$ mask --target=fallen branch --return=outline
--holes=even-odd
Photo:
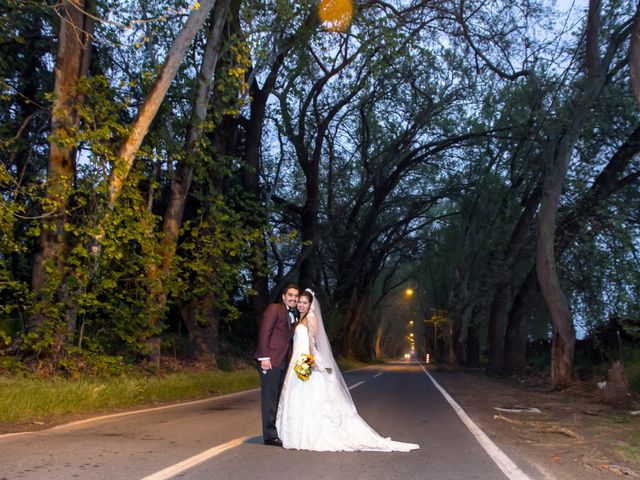
[[[510,419],[501,415],[494,415],[493,420],[499,420],[512,425],[529,427],[540,433],[551,433],[564,435],[574,439],[580,442],[584,439],[578,434],[564,427],[553,425],[544,424],[540,422],[528,422]]]

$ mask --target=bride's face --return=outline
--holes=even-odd
[[[301,315],[305,314],[309,311],[310,305],[309,299],[305,296],[300,296],[297,303],[297,308]]]

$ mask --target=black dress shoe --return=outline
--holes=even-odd
[[[278,438],[273,438],[269,439],[265,439],[264,442],[265,445],[276,446],[282,447],[283,445],[282,440],[281,440]]]

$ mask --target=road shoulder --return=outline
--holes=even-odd
[[[543,478],[577,480],[628,478],[640,479],[640,417],[630,415],[629,410],[615,410],[603,404],[589,385],[579,384],[565,391],[553,391],[546,385],[530,385],[499,377],[488,376],[478,371],[469,370],[461,371],[438,370],[434,372],[437,379],[476,423],[502,448],[513,451],[539,470]],[[529,411],[530,407],[541,412]]]

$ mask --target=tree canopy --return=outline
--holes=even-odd
[[[156,1],[66,0],[54,3],[0,0],[0,151],[0,350],[6,370],[36,367],[51,373],[119,371],[127,362],[157,365],[164,351],[207,359],[251,354],[257,317],[289,281],[313,288],[325,306],[334,349],[345,357],[399,356],[408,344],[420,355],[430,353],[440,360],[474,365],[484,353],[489,367],[496,372],[522,371],[528,341],[540,338],[553,341],[552,379],[557,387],[571,382],[576,330],[586,336],[613,321],[630,337],[639,335],[640,277],[638,273],[640,142],[634,39],[639,13],[629,2],[592,0],[563,9],[548,1],[339,1],[257,2],[249,0]],[[407,335],[406,318],[419,323],[418,340]],[[409,285],[417,291],[411,299],[401,294]]]

